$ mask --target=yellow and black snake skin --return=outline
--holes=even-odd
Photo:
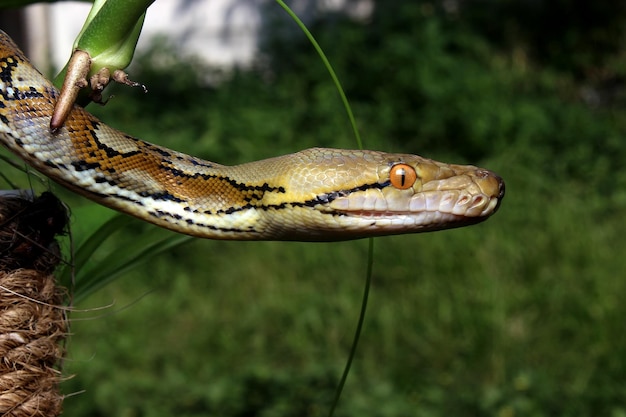
[[[30,165],[57,182],[101,204],[180,233],[212,239],[329,241],[447,229],[480,222],[495,212],[504,194],[504,184],[501,178],[490,171],[472,166],[445,164],[413,155],[370,151],[315,148],[283,156],[234,166],[223,166],[143,141],[111,128],[78,106],[71,111],[63,127],[54,134],[49,131],[50,120],[59,93],[55,87],[35,69],[7,35],[0,31],[0,142]]]

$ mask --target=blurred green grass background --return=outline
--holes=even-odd
[[[375,243],[373,286],[363,336],[336,416],[626,416],[626,302],[626,257],[626,169],[626,118],[624,26],[626,11],[620,3],[565,0],[558,2],[471,2],[453,13],[438,2],[378,2],[373,17],[364,23],[338,15],[322,15],[311,28],[335,67],[351,101],[367,148],[413,153],[450,162],[471,163],[497,171],[506,181],[508,191],[500,211],[485,223],[469,228],[419,235],[378,238]],[[76,376],[62,384],[65,394],[86,391],[65,399],[66,416],[326,416],[347,356],[359,311],[367,260],[367,241],[325,244],[194,241],[144,264],[75,307],[100,310],[73,312],[72,335],[65,371]],[[287,153],[313,146],[356,147],[349,125],[331,81],[307,41],[287,28],[289,22],[273,15],[261,58],[254,67],[226,75],[188,59],[177,59],[165,43],[139,58],[131,76],[149,87],[149,95],[122,90],[105,108],[90,108],[110,124],[135,136],[218,162],[236,163]],[[112,243],[120,248],[128,244],[140,229],[132,228]],[[75,207],[83,203],[68,193],[63,197]],[[88,219],[73,219],[76,234]],[[225,80],[215,86],[204,81],[218,78]],[[561,10],[568,19],[555,20]]]

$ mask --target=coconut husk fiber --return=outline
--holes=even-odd
[[[63,306],[67,293],[57,286],[53,272],[60,260],[60,250],[54,238],[65,229],[67,216],[64,206],[50,193],[45,193],[37,198],[27,195],[13,194],[6,195],[0,191],[0,415],[13,417],[34,416],[57,416],[61,414],[63,398],[58,387],[61,377],[60,365],[64,352],[63,343],[67,333],[66,310]]]

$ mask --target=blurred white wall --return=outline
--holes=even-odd
[[[257,42],[262,23],[261,8],[267,6],[281,8],[272,0],[156,0],[148,10],[138,49],[145,48],[151,38],[157,35],[165,35],[177,45],[183,53],[188,53],[200,56],[209,63],[220,66],[248,65],[254,57],[257,49]],[[58,69],[64,65],[70,55],[74,39],[80,30],[91,6],[90,2],[64,2],[52,4],[38,4],[27,7],[27,22],[29,37],[29,49],[32,59],[38,67]],[[374,0],[293,0],[287,2],[300,18],[307,22],[319,10],[345,10],[355,17],[367,17],[371,12]]]

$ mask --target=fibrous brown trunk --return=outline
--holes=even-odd
[[[66,292],[57,286],[53,273],[60,260],[60,251],[54,237],[65,229],[67,214],[62,204],[49,192],[37,198],[17,194],[8,196],[0,194],[0,415],[13,417],[38,416],[57,416],[61,414],[63,398],[58,387],[61,377],[60,365],[64,352],[63,343],[67,334],[66,307]]]

